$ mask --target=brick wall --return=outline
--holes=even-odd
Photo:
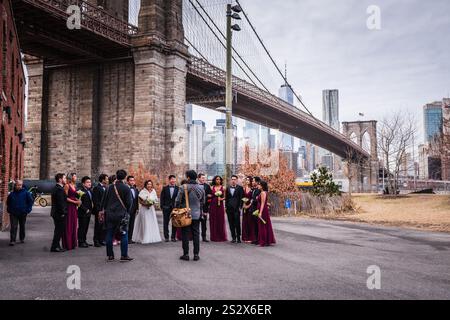
[[[1,116],[0,133],[0,210],[3,214],[2,221],[2,226],[7,227],[9,220],[4,206],[7,195],[9,181],[22,178],[23,173],[23,145],[21,141],[24,134],[24,90],[25,84],[24,75],[17,36],[11,10],[10,1],[5,0],[0,2],[0,44],[2,47],[0,54],[0,109]]]

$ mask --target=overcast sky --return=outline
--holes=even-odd
[[[287,60],[288,66],[288,77],[296,92],[301,94],[305,103],[318,118],[322,119],[322,89],[340,89],[340,122],[360,119],[357,113],[364,112],[366,120],[380,120],[394,110],[400,109],[415,114],[420,126],[422,126],[422,105],[449,96],[450,90],[450,0],[433,0],[429,1],[415,0],[285,0],[281,1],[255,0],[240,0],[261,36],[280,66]],[[377,5],[381,10],[381,30],[368,30],[366,22],[369,17],[366,9],[371,5]],[[202,118],[211,126],[216,116],[211,110],[206,114],[203,109],[194,113],[194,118]]]

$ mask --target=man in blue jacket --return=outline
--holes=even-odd
[[[25,237],[25,225],[27,216],[32,210],[33,205],[34,201],[30,192],[29,193],[23,185],[23,181],[17,180],[15,184],[14,190],[9,195],[7,199],[7,211],[10,215],[11,226],[10,229],[10,246],[14,246],[16,241],[17,233],[18,226],[20,226],[20,232],[19,237],[21,243],[24,243]]]

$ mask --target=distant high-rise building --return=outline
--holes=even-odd
[[[213,132],[209,132],[206,134],[207,142],[211,148],[206,148],[206,156],[210,158],[207,160],[206,170],[210,176],[218,175],[222,175],[225,173],[226,149],[226,139],[225,135],[226,131],[226,119],[216,119],[216,125]],[[234,136],[233,165],[232,167],[234,171],[236,168],[238,151],[237,130],[237,126],[233,125]],[[209,150],[213,150],[211,154],[209,154]]]
[[[424,122],[425,142],[432,142],[433,138],[440,135],[442,133],[443,119],[443,104],[440,100],[439,102],[435,102],[424,106]]]
[[[276,135],[271,134],[270,136],[269,145],[270,150],[275,150],[277,148],[276,141]]]
[[[192,124],[193,120],[193,105],[191,104],[187,104],[185,108],[185,124],[188,125]]]
[[[328,125],[334,129],[338,131],[340,130],[339,115],[339,90],[323,90],[323,121]]]
[[[249,121],[245,121],[245,125],[243,131],[243,135],[247,145],[248,145],[250,149],[255,150],[259,149],[260,143],[260,125],[254,123]]]
[[[204,142],[206,127],[204,122],[200,120],[194,120],[190,126],[189,124],[189,165],[190,169],[194,169],[194,170],[203,172],[205,168],[203,160]]]
[[[294,93],[292,87],[291,87],[286,83],[280,87],[279,92],[279,98],[283,100],[292,105],[294,105]],[[279,139],[279,146],[282,150],[287,151],[293,151],[294,149],[294,138],[291,136],[287,134],[283,133],[280,132]]]

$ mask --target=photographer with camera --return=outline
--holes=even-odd
[[[117,230],[120,230],[121,238],[121,262],[128,262],[134,260],[128,256],[128,227],[130,215],[130,211],[132,206],[132,197],[130,188],[123,182],[127,176],[126,171],[120,170],[116,172],[117,180],[112,184],[108,188],[102,202],[103,211],[101,214],[101,220],[104,220],[106,227],[106,243],[108,262],[115,261],[113,247],[113,237]]]

